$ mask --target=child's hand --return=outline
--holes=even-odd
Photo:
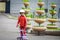
[[[15,26],[18,27],[18,25]]]
[[[17,23],[16,27],[20,27],[19,23],[18,25]]]

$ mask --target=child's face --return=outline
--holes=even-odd
[[[24,15],[24,12],[20,12],[20,15]]]

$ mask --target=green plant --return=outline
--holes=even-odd
[[[33,26],[35,27],[44,27],[44,25],[40,24],[40,26],[38,25]]]
[[[57,19],[57,17],[55,16],[53,16],[53,19]],[[52,17],[47,17],[50,18],[52,19]]]
[[[56,10],[49,10],[50,14],[51,14],[52,18],[56,18],[53,16],[56,14]]]
[[[52,2],[51,5],[55,5],[55,2]]]
[[[43,19],[47,17],[44,15],[40,15],[42,16],[37,16],[37,18],[42,18]]]
[[[57,10],[49,10],[50,13],[52,13],[56,11]]]
[[[33,18],[33,14],[31,13],[30,13],[26,15],[27,17],[32,18]]]
[[[48,10],[51,12],[57,11],[55,10]]]
[[[38,0],[38,2],[42,2],[42,0]]]
[[[55,30],[60,30],[60,28],[53,28],[51,29],[47,28],[47,30],[52,30],[57,31]]]
[[[30,10],[32,9],[28,8],[22,7],[22,9]]]
[[[48,24],[48,26],[57,26],[54,24]]]
[[[23,0],[23,2],[29,2],[29,0]]]
[[[36,8],[36,10],[44,10],[44,8]]]

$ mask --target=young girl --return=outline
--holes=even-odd
[[[26,29],[27,21],[25,15],[24,16],[25,11],[24,10],[20,10],[19,14],[20,12],[20,16],[18,18],[17,26],[16,26],[17,28],[19,24],[20,28],[20,32],[22,38],[23,36],[23,39],[27,39],[26,34]]]

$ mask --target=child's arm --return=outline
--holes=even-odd
[[[19,15],[18,20],[16,27],[18,27],[20,21],[20,17]]]
[[[27,23],[27,19],[25,17],[25,22],[24,26],[26,27]]]

